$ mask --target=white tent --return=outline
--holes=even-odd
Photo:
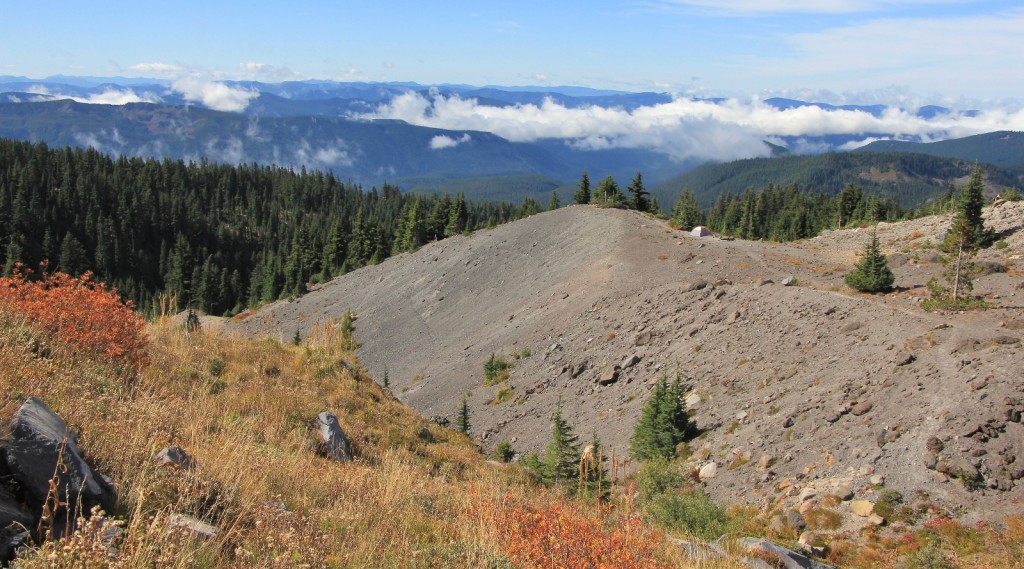
[[[713,236],[713,233],[709,229],[704,226],[696,226],[691,230],[690,235],[697,237],[702,237]]]

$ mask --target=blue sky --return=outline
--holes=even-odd
[[[0,0],[0,74],[41,78],[52,74],[258,80],[317,79],[513,85],[579,85],[635,91],[654,90],[685,94],[739,96],[785,95],[834,102],[892,102],[904,98],[954,105],[997,106],[1024,98],[1024,9],[1019,2],[918,0],[639,0],[467,2],[463,1],[289,2],[69,2],[62,0],[35,2]]]

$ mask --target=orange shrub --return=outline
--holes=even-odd
[[[662,542],[662,536],[649,528],[636,515],[612,516],[607,508],[602,508],[600,512],[556,502],[539,509],[517,504],[508,499],[501,500],[475,497],[469,513],[493,534],[503,552],[515,562],[527,568],[600,569],[636,569],[645,568],[664,569],[672,566],[657,559],[655,553]]]
[[[105,284],[91,280],[90,272],[76,278],[61,272],[36,275],[18,265],[13,276],[0,278],[0,308],[24,317],[56,340],[115,362],[138,366],[144,362],[146,343],[143,318],[134,311],[131,301],[122,302],[115,289],[108,288]]]

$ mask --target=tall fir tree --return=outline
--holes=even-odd
[[[457,411],[455,424],[456,426],[456,430],[468,436],[470,432],[471,425],[470,424],[470,417],[471,415],[467,399],[463,397],[460,405]]]
[[[561,207],[561,205],[556,191],[553,190],[547,208],[548,211],[552,211],[557,209]]]
[[[579,182],[578,187],[573,196],[575,203],[580,204],[589,204],[591,201],[591,190],[589,177],[587,171],[584,171]]]
[[[649,194],[646,190],[642,178],[642,174],[639,170],[633,179],[627,189],[632,196],[630,206],[637,211],[646,212],[650,209],[650,202],[648,198]]]
[[[984,174],[980,166],[976,164],[968,184],[962,189],[957,202],[957,210],[950,228],[944,241],[944,249],[951,254],[957,247],[972,251],[989,246],[995,239],[996,235],[992,230],[985,227],[982,215],[982,210],[985,203],[984,193]]]
[[[696,198],[689,188],[685,188],[680,193],[672,209],[671,214],[670,223],[675,226],[685,231],[689,231],[695,227],[704,224],[705,216],[698,204]]]
[[[542,475],[546,483],[554,484],[574,479],[578,474],[578,467],[580,456],[580,443],[570,424],[562,417],[562,402],[559,398],[552,420],[552,429],[551,440],[546,448],[542,464]]]

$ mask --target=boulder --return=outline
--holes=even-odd
[[[30,537],[29,528],[33,527],[33,516],[27,512],[11,497],[4,495],[0,495],[0,563],[6,564],[13,560],[16,556],[19,548],[27,544]]]
[[[761,538],[743,537],[738,540],[738,544],[748,551],[765,553],[778,558],[778,563],[769,565],[773,567],[782,567],[786,569],[834,569],[832,566],[822,563],[783,547],[773,542]]]
[[[42,401],[31,396],[12,417],[8,441],[4,446],[2,458],[7,470],[22,490],[28,508],[33,512],[41,511],[50,491],[50,481],[53,477],[59,461],[66,467],[66,471],[60,474],[57,491],[62,503],[83,507],[80,511],[66,512],[63,508],[57,512],[55,519],[75,519],[80,515],[86,515],[95,505],[108,512],[113,511],[115,503],[114,489],[109,480],[95,472],[84,460],[77,445],[77,435],[69,429],[68,425]]]
[[[620,366],[614,366],[606,367],[597,378],[597,383],[603,386],[615,383],[619,377]]]
[[[699,479],[702,481],[708,480],[714,478],[717,474],[717,466],[715,462],[709,462],[702,466],[699,471],[698,474]]]
[[[641,361],[641,357],[635,354],[624,359],[620,366],[621,369],[628,369],[634,366]]]
[[[318,416],[317,423],[320,440],[318,450],[321,455],[336,461],[344,463],[352,460],[352,454],[348,442],[336,416],[328,411],[323,411]]]

